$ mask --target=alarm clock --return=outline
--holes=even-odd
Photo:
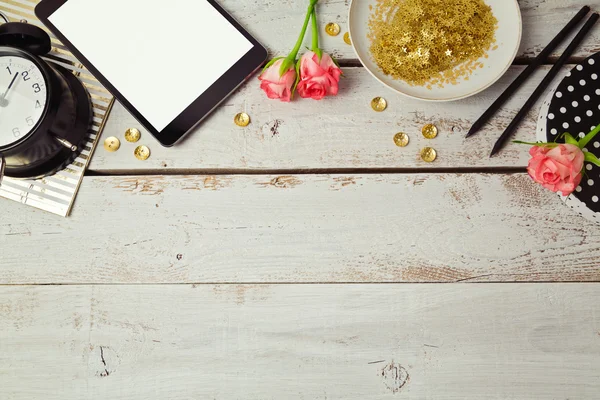
[[[80,80],[66,69],[56,64],[46,62],[40,57],[51,51],[51,40],[48,34],[38,27],[22,22],[12,22],[0,25],[0,182],[3,175],[18,178],[34,179],[49,175],[64,167],[75,159],[85,144],[92,118],[92,108],[89,95]]]

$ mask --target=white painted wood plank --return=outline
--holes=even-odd
[[[260,41],[267,47],[272,55],[287,55],[297,40],[308,2],[307,0],[265,1],[231,0],[223,0],[219,2],[236,18]],[[520,5],[523,18],[523,37],[519,52],[519,57],[534,57],[582,7],[590,3],[585,0],[521,0]],[[322,47],[342,60],[353,60],[357,58],[352,48],[343,41],[343,35],[347,30],[347,19],[350,0],[320,0],[318,8]],[[573,55],[577,57],[585,57],[600,50],[600,27],[596,26]],[[336,37],[331,37],[324,33],[324,26],[329,22],[337,22],[341,28],[341,33]],[[568,43],[567,40],[551,55],[556,58],[562,54]],[[305,47],[310,46],[310,33],[305,39]]]
[[[266,46],[272,55],[287,55],[297,40],[307,7],[308,0],[296,1],[292,0],[276,1],[220,0],[219,3],[262,43]],[[523,36],[518,57],[535,57],[584,4],[594,5],[584,0],[519,0],[523,21]],[[343,35],[347,30],[347,19],[350,0],[320,0],[318,8],[322,47],[342,60],[356,60],[357,58],[351,46],[343,42]],[[25,19],[34,20],[33,7],[40,1],[11,0],[0,6],[1,10],[14,20]],[[600,50],[600,27],[595,27],[574,54],[575,57],[585,57]],[[337,22],[341,28],[341,33],[336,37],[331,37],[324,33],[324,26],[329,22]],[[568,43],[567,39],[552,55],[555,59],[562,54]],[[310,46],[310,32],[305,39],[304,46]],[[177,18],[177,15],[170,14],[168,18]]]
[[[308,1],[283,1],[253,2],[245,0],[224,0],[219,2],[231,13],[267,47],[273,55],[286,55],[297,39]],[[594,6],[588,0],[519,0],[523,23],[523,34],[518,57],[534,58],[584,5]],[[318,8],[322,47],[342,60],[357,60],[352,47],[343,42],[343,35],[347,30],[347,19],[350,0],[320,0]],[[600,50],[600,26],[595,26],[573,55],[579,58],[588,56]],[[341,33],[336,37],[331,37],[324,33],[324,27],[329,22],[337,22],[341,28]],[[550,55],[555,59],[562,55],[575,32]],[[310,33],[305,40],[305,46],[310,47]]]
[[[182,144],[174,148],[164,149],[148,134],[144,133],[144,142],[152,145],[153,156],[143,164],[132,156],[134,146],[128,145],[113,155],[99,149],[92,162],[91,168],[98,171],[165,170],[189,170],[208,172],[215,169],[254,169],[371,168],[419,168],[525,166],[527,158],[526,148],[513,146],[491,160],[487,157],[493,143],[543,76],[540,72],[493,121],[479,137],[466,141],[462,137],[473,122],[513,80],[522,67],[514,67],[500,83],[480,95],[465,101],[440,105],[406,99],[384,88],[362,69],[346,69],[348,79],[343,80],[340,98],[323,102],[302,101],[288,105],[266,100],[254,80],[230,100]],[[259,3],[242,0],[224,0],[222,4],[259,38],[276,55],[286,53],[295,39],[297,29],[290,28],[300,23],[307,2],[291,1]],[[524,26],[521,56],[531,57],[537,54],[566,22],[585,4],[584,0],[553,1],[523,0],[521,4]],[[429,121],[439,124],[442,131],[441,137],[433,143],[440,151],[440,157],[435,164],[426,164],[419,159],[418,151],[425,141],[419,134],[421,126]],[[322,0],[320,4],[320,25],[335,20],[345,32],[349,1]],[[141,126],[121,107],[116,106],[104,136],[114,135],[122,138],[125,128]],[[356,59],[352,48],[343,42],[342,34],[333,38],[323,33],[323,47],[343,60]],[[599,51],[600,25],[591,34],[582,45],[576,57],[583,57]],[[375,116],[368,104],[371,97],[384,95],[390,102],[390,110]],[[391,139],[398,130],[408,131],[414,142],[402,152],[395,148]],[[532,138],[533,122],[540,107],[536,106],[517,134],[520,139]],[[249,112],[253,121],[250,127],[240,130],[231,121],[238,111]],[[562,53],[564,45],[557,49],[554,58]]]
[[[532,58],[538,55],[543,49],[574,16],[585,5],[589,5],[594,13],[598,11],[596,4],[582,0],[519,0],[523,22],[523,34],[518,57]],[[595,26],[573,55],[574,57],[583,58],[600,51],[600,26]],[[552,53],[551,57],[555,59],[561,56],[575,34],[576,30]]]
[[[345,68],[347,78],[342,80],[340,96],[319,102],[301,99],[290,104],[269,100],[259,88],[257,81],[253,79],[227,101],[196,130],[175,147],[163,148],[118,103],[113,109],[100,142],[110,136],[120,137],[123,145],[119,151],[111,154],[99,146],[92,160],[90,168],[96,171],[125,172],[135,170],[166,171],[261,170],[343,168],[410,168],[505,167],[526,166],[529,157],[527,146],[510,144],[497,156],[490,160],[489,155],[494,143],[550,68],[544,67],[534,75],[477,136],[467,139],[463,138],[472,124],[506,88],[524,68],[514,66],[501,81],[485,92],[466,100],[441,104],[408,99],[385,88],[375,80],[362,68]],[[144,132],[142,142],[150,146],[153,155],[147,161],[141,162],[132,155],[137,144],[124,141],[124,131],[135,126]],[[535,141],[536,119],[543,96],[520,126],[515,137],[521,140]],[[431,145],[438,150],[439,158],[433,163],[426,163],[419,158],[420,148]],[[420,132],[426,123],[434,123],[441,129],[438,138],[427,141]],[[390,105],[385,112],[377,113],[370,108],[371,98],[384,95]],[[392,139],[399,130],[410,134],[411,142],[406,148],[397,148]],[[237,127],[233,122],[234,114],[245,111],[251,116],[252,122],[247,128]]]
[[[563,205],[560,199],[531,181],[527,175],[435,174],[412,175],[198,176],[86,177],[70,218],[63,219],[7,201],[1,203],[0,236],[0,283],[58,283],[333,282],[432,282],[455,281],[600,281],[600,230],[598,225],[585,220]]]
[[[237,0],[220,0],[219,3],[262,43],[267,47],[273,56],[287,54],[296,42],[304,17],[308,1],[259,1]],[[583,6],[590,3],[583,0],[519,0],[523,20],[523,36],[518,57],[534,57]],[[318,8],[322,47],[342,60],[356,60],[357,58],[352,48],[343,41],[343,35],[347,30],[347,18],[350,0],[320,0]],[[23,18],[33,20],[33,8],[39,1],[10,0],[0,7],[0,11],[5,13],[11,18],[18,20]],[[595,27],[575,53],[574,57],[585,57],[600,50],[600,27]],[[341,33],[336,37],[331,37],[324,33],[324,26],[329,22],[337,22],[341,28]],[[551,56],[555,58],[561,55],[568,44],[568,39]],[[310,46],[310,32],[305,39],[305,46]],[[177,18],[177,15],[169,15],[170,18]]]
[[[8,400],[153,399],[277,400],[282,399],[437,399],[453,400],[522,399],[596,399],[600,388],[600,294],[596,285],[574,284],[485,284],[477,285],[205,285],[21,287],[0,287],[0,398]]]

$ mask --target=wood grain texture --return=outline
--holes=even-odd
[[[566,207],[557,196],[534,184],[527,175],[435,174],[409,175],[350,175],[86,177],[70,218],[62,219],[10,202],[2,202],[3,217],[0,221],[0,283],[66,283],[325,282],[443,282],[466,281],[596,281],[600,279],[600,231],[597,224],[588,222]]]
[[[278,400],[283,399],[416,399],[477,400],[596,399],[600,386],[600,293],[595,286],[583,284],[520,284],[483,285],[207,285],[22,287],[0,287],[0,398],[7,400],[154,399]]]
[[[465,100],[441,104],[409,99],[384,88],[362,68],[346,68],[340,95],[320,102],[301,99],[292,103],[283,103],[266,99],[257,82],[252,80],[230,98],[179,145],[171,148],[164,148],[134,120],[122,106],[116,104],[109,119],[101,140],[114,135],[122,139],[122,148],[113,154],[100,147],[96,152],[90,166],[93,171],[123,173],[134,171],[204,173],[219,170],[233,171],[362,168],[454,168],[525,167],[529,158],[527,146],[509,144],[497,157],[489,158],[492,145],[548,71],[549,67],[542,67],[486,126],[477,136],[467,139],[463,138],[471,125],[525,67],[516,65],[496,85],[480,94]],[[150,146],[153,155],[147,161],[141,162],[132,155],[137,143],[128,143],[123,139],[124,131],[135,126],[144,132],[142,142]],[[534,141],[537,117],[543,96],[517,130],[516,139]],[[419,150],[425,146],[434,146],[440,155],[434,163],[426,163],[419,158]],[[441,132],[436,140],[426,140],[421,133],[422,126],[434,122]],[[370,107],[371,98],[384,95],[389,104],[386,112],[376,113]],[[235,113],[246,111],[253,121],[247,128],[239,128],[232,122]],[[409,134],[412,142],[405,148],[397,148],[392,137],[400,130]]]

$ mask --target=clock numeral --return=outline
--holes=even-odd
[[[14,128],[12,131],[12,132],[14,136],[14,137],[18,137],[20,136],[20,132],[19,128]]]
[[[29,73],[28,71],[24,71],[22,72],[23,80],[26,81],[32,79],[28,77]]]
[[[41,90],[40,85],[37,83],[36,83],[32,85],[32,89],[33,88],[35,93],[39,93]]]
[[[34,121],[31,117],[27,117],[26,120],[26,121],[29,126],[33,126],[34,125]]]
[[[40,100],[36,100],[35,108],[40,108],[42,107],[40,102],[38,101]]]
[[[8,71],[10,75],[12,75],[12,71],[11,71],[9,66],[6,67],[6,68]]]

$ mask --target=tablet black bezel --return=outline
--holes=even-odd
[[[35,14],[40,20],[76,57],[112,94],[163,146],[168,147],[172,146],[197,125],[220,103],[240,85],[252,75],[265,61],[268,55],[267,50],[252,36],[229,14],[213,0],[206,0],[238,30],[248,40],[252,43],[253,47],[214,83],[182,112],[165,128],[159,132],[149,122],[95,67],[48,19],[52,14],[69,0],[43,0],[35,7]]]

